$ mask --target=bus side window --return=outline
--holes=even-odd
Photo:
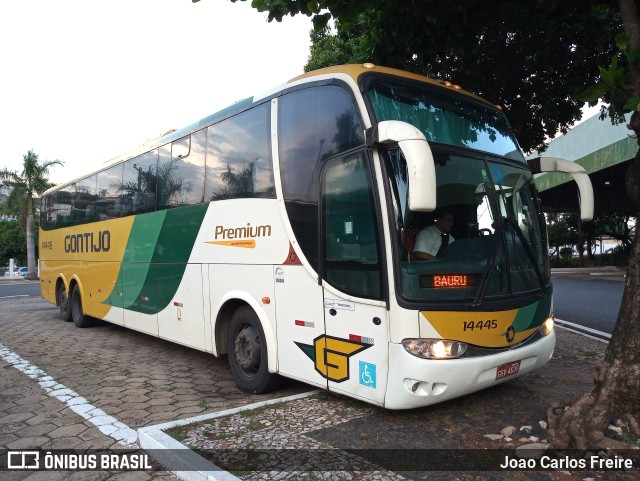
[[[156,188],[158,181],[157,163],[158,161],[158,148],[154,150],[138,156],[127,161],[124,165],[123,179],[119,189],[122,194],[124,205],[124,214],[128,215],[154,211],[155,210]]]
[[[123,164],[118,164],[98,173],[96,192],[95,209],[95,217],[97,221],[120,217],[124,215],[121,197],[121,193]]]
[[[56,216],[55,227],[66,227],[72,225],[71,218],[72,205],[75,192],[75,183],[59,190],[57,193],[57,203],[55,207]]]
[[[71,221],[73,225],[77,225],[95,221],[94,202],[97,176],[94,175],[76,182],[75,192],[71,215]]]
[[[382,297],[380,250],[377,233],[377,218],[373,198],[373,191],[364,153],[359,153],[343,159],[333,160],[324,173],[322,185],[322,221],[324,245],[324,278],[331,284],[346,293],[360,297],[378,299]]]
[[[160,151],[160,157],[158,171],[159,184],[158,189],[158,209],[169,208],[200,203],[204,202],[204,182],[206,129],[174,141],[170,146],[171,151],[169,156],[169,146],[163,146]]]
[[[279,99],[278,134],[281,176],[286,208],[293,231],[306,257],[313,266],[317,267],[318,255],[318,228],[317,224],[318,212],[320,171],[326,160],[342,152],[364,145],[363,128],[355,102],[348,91],[337,85],[308,87],[288,93]]]
[[[56,195],[56,191],[50,194],[42,197],[40,211],[40,225],[44,230],[48,230],[55,226],[52,220],[52,201]]]
[[[275,198],[275,188],[271,159],[270,134],[270,103],[264,103],[254,108],[222,121],[209,127],[207,134],[205,201],[236,198],[266,197]]]

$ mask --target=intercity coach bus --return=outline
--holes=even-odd
[[[492,386],[546,365],[555,347],[546,226],[532,177],[538,172],[557,171],[570,173],[578,183],[582,219],[592,216],[593,194],[587,174],[575,163],[553,158],[526,160],[501,109],[453,84],[397,70],[367,64],[334,67],[306,73],[269,92],[243,100],[188,127],[167,134],[42,194],[40,235],[41,296],[59,307],[61,318],[86,328],[100,319],[220,356],[226,355],[240,389],[257,394],[275,389],[281,375],[391,409],[421,407]],[[453,219],[448,244],[429,261],[416,258],[416,237],[436,220],[439,211]]]

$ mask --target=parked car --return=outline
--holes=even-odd
[[[6,268],[6,270],[4,273],[4,277],[26,277],[28,271],[28,267],[24,267],[14,266],[13,271],[14,272],[10,272],[9,268]]]

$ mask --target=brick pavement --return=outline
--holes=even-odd
[[[304,391],[309,387],[293,383],[287,388],[266,396],[254,396],[241,392],[236,386],[226,361],[204,353],[104,322],[91,329],[80,329],[59,319],[57,309],[40,298],[0,299],[0,343],[34,365],[43,370],[56,381],[132,429],[253,403],[259,400],[281,397]],[[0,359],[0,448],[16,449],[27,448],[107,448],[116,446],[116,441],[68,407],[64,402],[48,395],[37,382]],[[8,481],[47,479],[175,479],[170,474],[137,472],[121,473],[90,472],[62,473],[11,473],[2,473]]]

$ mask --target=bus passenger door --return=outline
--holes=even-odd
[[[321,216],[325,327],[324,345],[316,351],[322,354],[316,362],[317,366],[325,371],[329,389],[380,404],[384,402],[388,368],[388,316],[384,300],[382,246],[379,237],[379,217],[377,213],[372,177],[366,153],[362,151],[330,162],[323,171]]]

